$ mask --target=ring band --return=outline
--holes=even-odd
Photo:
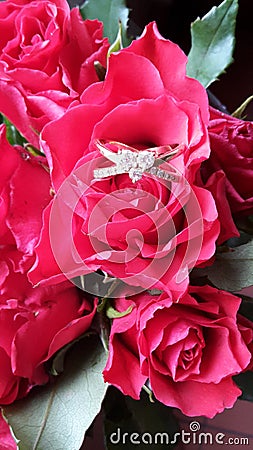
[[[95,147],[99,150],[101,154],[105,156],[108,159],[112,160],[113,162],[117,162],[113,157],[112,153],[115,153],[115,150],[117,150],[116,157],[119,152],[126,150],[136,153],[140,152],[142,150],[137,150],[136,148],[132,147],[117,141],[99,139],[95,139],[94,142]],[[145,150],[154,153],[155,157],[170,158],[179,153],[180,150],[184,148],[184,146],[179,144],[175,144],[171,145],[167,145],[152,147]],[[108,151],[108,146],[115,147]]]
[[[103,179],[112,176],[127,173],[125,170],[119,167],[115,166],[111,166],[111,167],[100,168],[94,170],[94,178],[97,179]],[[157,177],[160,178],[177,183],[180,181],[180,176],[170,172],[164,170],[159,168],[160,167],[153,167],[151,168],[146,170],[145,173],[148,173]],[[137,168],[134,173],[129,171],[129,175],[133,182],[137,181],[141,178],[143,174],[143,172],[139,173]],[[139,179],[139,175],[142,175],[141,176]]]

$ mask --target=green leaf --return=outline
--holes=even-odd
[[[63,372],[64,368],[65,358],[69,350],[78,342],[82,339],[89,337],[87,336],[95,335],[95,331],[89,331],[84,334],[78,337],[63,347],[50,359],[51,363],[51,365],[49,369],[49,371],[53,376],[57,376]]]
[[[205,88],[209,86],[233,61],[232,57],[235,41],[235,29],[236,17],[238,9],[238,0],[225,0],[217,7],[213,7],[202,19],[198,18],[191,26],[192,46],[188,58],[187,71],[187,75],[197,79],[202,83]]]
[[[5,117],[3,117],[3,123],[5,123],[6,127],[6,135],[7,139],[11,145],[19,145],[24,146],[22,145],[28,142],[25,139],[19,132],[11,122]]]
[[[242,391],[242,395],[241,395],[240,399],[249,401],[253,402],[253,373],[252,371],[248,371],[243,373],[242,373],[233,377],[233,378],[235,382]]]
[[[228,291],[238,291],[246,287],[253,285],[253,239],[252,241],[234,248],[227,252],[217,253],[215,261],[213,265],[202,269],[198,269],[198,274],[207,275],[209,280],[217,287]]]
[[[129,44],[129,40],[127,36],[127,26],[129,11],[129,9],[127,8],[124,0],[87,0],[80,8],[81,15],[85,19],[98,19],[103,22],[104,28],[104,36],[108,37],[110,44],[114,42],[118,33],[119,22],[121,22],[123,43],[125,47]]]
[[[91,336],[76,344],[66,357],[66,366],[63,374],[56,378],[55,383],[39,388],[33,389],[27,398],[18,401],[13,405],[4,408],[4,414],[18,442],[18,450],[49,450],[64,449],[79,450],[83,442],[84,435],[98,413],[107,388],[103,380],[102,373],[107,357],[97,337]]]

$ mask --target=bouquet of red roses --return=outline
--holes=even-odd
[[[177,407],[186,415],[212,417],[233,405],[241,394],[248,395],[244,380],[252,380],[253,317],[252,299],[237,292],[252,285],[253,143],[253,124],[240,118],[243,107],[232,116],[209,105],[207,88],[232,61],[237,0],[226,0],[192,25],[192,48],[187,58],[177,45],[161,36],[155,23],[150,23],[139,38],[131,41],[127,32],[128,10],[122,0],[89,1],[71,10],[66,0],[6,0],[0,3],[0,109],[2,120],[0,127],[0,246],[1,252],[0,293],[0,403],[3,415],[1,426],[0,449],[80,449],[86,432],[102,407],[108,412],[125,400],[149,411],[151,416]],[[108,437],[114,430],[111,419],[107,432],[107,449],[113,444]]]

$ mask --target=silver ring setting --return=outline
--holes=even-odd
[[[134,183],[140,180],[145,172],[162,179],[173,182],[180,182],[180,175],[177,173],[175,168],[171,166],[172,172],[158,168],[161,164],[169,160],[180,151],[184,147],[181,145],[177,145],[173,147],[169,145],[157,147],[152,147],[145,150],[138,150],[125,144],[115,141],[95,139],[94,145],[106,159],[111,161],[116,165],[100,168],[94,170],[94,178],[100,180],[112,176],[120,174],[128,173],[131,180]]]

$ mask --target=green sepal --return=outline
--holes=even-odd
[[[249,104],[253,99],[253,95],[252,95],[246,99],[232,114],[233,117],[240,119],[244,119],[243,114],[245,110]]]
[[[126,311],[120,312],[118,311],[110,305],[106,307],[106,316],[110,319],[115,319],[127,316],[129,314],[130,314],[133,308],[133,306],[132,305],[128,307]]]
[[[113,52],[117,52],[123,48],[122,35],[122,24],[120,20],[119,22],[119,27],[117,36],[115,40],[111,45],[108,51],[107,57],[109,57]]]
[[[40,156],[45,157],[45,154],[38,149],[32,145],[27,143],[28,144],[24,144],[24,147],[31,155],[36,156]]]

